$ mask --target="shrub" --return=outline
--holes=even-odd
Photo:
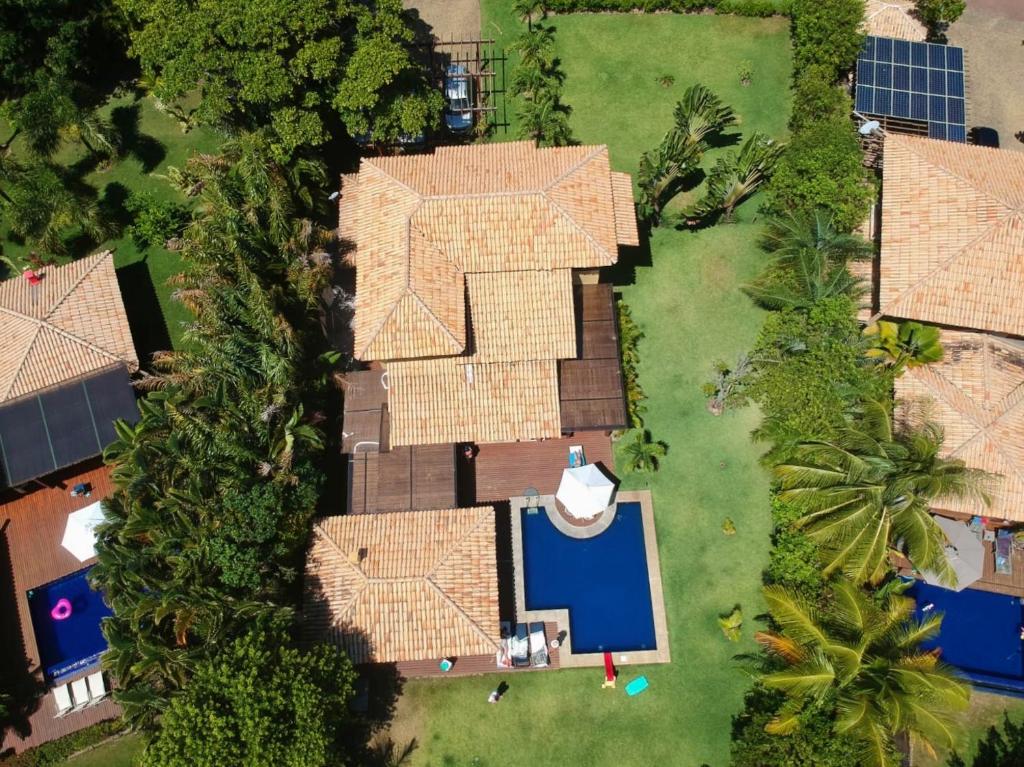
[[[125,726],[120,720],[108,720],[85,728],[66,736],[6,758],[0,762],[5,767],[47,767],[64,763],[71,756],[85,749],[96,745],[116,734],[124,732]]]
[[[702,10],[708,8],[714,9],[719,13],[755,17],[766,17],[774,15],[791,13],[792,0],[548,0],[545,5],[548,10],[559,13],[615,11],[619,12],[638,11],[650,12],[661,11],[684,12]]]
[[[843,118],[850,113],[852,106],[851,100],[844,90],[836,85],[834,76],[829,68],[818,64],[814,64],[807,67],[796,81],[793,90],[793,105],[790,120],[790,127],[794,132],[798,132],[810,125],[822,120]]]
[[[125,208],[132,217],[132,223],[126,230],[138,248],[144,249],[152,245],[162,246],[166,241],[181,234],[187,222],[189,214],[187,209],[182,205],[167,201],[159,201],[151,193],[143,192],[131,194],[125,203]]]
[[[769,186],[770,197],[766,208],[774,214],[790,213],[809,216],[818,208],[824,209],[833,219],[835,227],[842,232],[850,232],[865,221],[875,195],[869,172],[863,165],[861,149],[852,124],[846,117],[837,116],[812,123],[795,135],[777,166]]]
[[[818,545],[794,524],[803,515],[799,509],[782,501],[773,495],[771,505],[773,523],[772,548],[768,565],[762,578],[766,584],[779,584],[796,591],[806,598],[814,600],[820,596],[825,583],[821,573]]]
[[[794,63],[798,73],[813,64],[830,68],[834,77],[853,66],[863,43],[864,34],[860,27],[864,16],[864,0],[794,0],[792,11],[794,20],[793,29]]]
[[[644,402],[646,396],[639,381],[638,366],[639,362],[638,345],[644,334],[632,317],[629,306],[620,299],[617,303],[620,346],[627,403],[627,409],[630,425],[635,428],[641,428],[643,424]]]

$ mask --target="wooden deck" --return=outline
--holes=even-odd
[[[517,668],[499,668],[496,664],[495,655],[483,655],[465,656],[454,660],[453,668],[448,672],[442,672],[439,667],[440,659],[431,659],[419,661],[400,662],[395,664],[400,675],[407,678],[464,676],[495,673],[496,674],[516,674],[526,671],[541,671],[559,669],[559,649],[552,649],[548,646],[550,661],[548,666],[540,668],[527,667]],[[545,638],[548,643],[559,635],[559,625],[555,622],[545,622]]]
[[[3,528],[3,542],[6,554],[3,573],[4,603],[16,605],[16,609],[4,615],[3,656],[0,661],[5,664],[17,664],[20,658],[32,673],[39,674],[39,659],[26,594],[28,590],[86,567],[93,562],[82,563],[61,546],[67,515],[102,498],[110,492],[109,471],[97,460],[73,468],[49,478],[55,485],[51,488],[40,488],[19,497],[13,490],[0,498],[0,524]],[[94,723],[119,716],[120,708],[109,699],[59,719],[55,718],[53,695],[48,693],[40,699],[38,709],[28,717],[29,734],[22,738],[12,731],[6,735],[2,748],[20,751],[70,733]],[[91,497],[70,497],[70,487],[80,482],[92,485]]]
[[[1012,573],[1008,575],[995,573],[994,542],[985,542],[985,555],[982,578],[971,584],[970,588],[1024,598],[1024,553],[1014,547],[1011,552]],[[895,560],[901,575],[913,576],[914,572],[909,561],[901,557]]]
[[[348,512],[353,513],[372,513],[451,508],[455,506],[457,493],[455,445],[430,445],[395,448],[386,452],[359,452],[348,456]]]
[[[563,471],[568,465],[568,454],[570,445],[582,445],[588,462],[600,464],[614,476],[614,459],[610,436],[603,432],[580,432],[570,437],[530,442],[483,444],[478,446],[477,454],[471,463],[459,456],[460,505],[507,502],[509,498],[523,495],[528,488],[534,488],[541,494],[555,494]]]

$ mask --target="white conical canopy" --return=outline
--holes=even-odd
[[[614,483],[592,463],[580,467],[564,469],[556,497],[570,515],[584,519],[591,518],[602,512],[611,504],[615,490]]]
[[[944,554],[958,579],[954,591],[960,591],[980,579],[983,573],[984,557],[984,544],[968,527],[965,523],[936,515],[932,515],[936,522],[942,529],[948,541]],[[928,584],[949,588],[948,584],[942,582],[936,573],[929,571],[921,572]]]
[[[101,507],[101,502],[98,501],[69,515],[61,545],[75,556],[79,561],[84,562],[96,556],[94,527],[105,520]]]

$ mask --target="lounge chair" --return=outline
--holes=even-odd
[[[509,639],[510,655],[514,667],[528,667],[530,664],[530,644],[527,629],[527,625],[523,623],[519,623],[516,627],[516,634]]]
[[[529,642],[530,664],[532,667],[539,668],[547,667],[550,661],[545,636],[543,622],[535,622],[530,624]]]
[[[103,672],[97,672],[87,677],[87,681],[90,697],[90,702],[94,704],[102,700],[108,694],[103,677]]]
[[[62,717],[72,710],[73,706],[68,686],[65,683],[53,688],[53,693],[56,710],[55,717]]]
[[[1012,561],[1011,557],[1012,547],[1012,534],[1007,530],[998,530],[995,546],[995,569],[996,573],[1006,575],[1012,575]]]
[[[71,689],[75,710],[80,709],[89,704],[89,693],[85,677],[74,680],[71,684]]]
[[[584,450],[581,445],[572,445],[569,449],[569,454],[568,458],[569,468],[577,468],[586,464],[586,460]]]

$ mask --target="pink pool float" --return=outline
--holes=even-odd
[[[71,616],[73,611],[71,602],[66,598],[60,598],[50,612],[52,619],[56,621],[61,621],[65,620]]]

